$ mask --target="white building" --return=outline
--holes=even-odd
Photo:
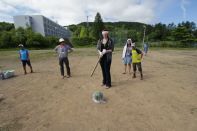
[[[61,26],[53,21],[41,15],[20,15],[18,16],[14,16],[14,22],[15,28],[20,28],[18,27],[26,28],[31,27],[33,31],[42,34],[44,36],[55,36],[61,38],[69,38],[71,33],[70,32],[70,31],[62,26]]]

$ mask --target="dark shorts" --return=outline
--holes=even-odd
[[[31,64],[30,60],[21,60],[23,66],[26,66],[26,64],[29,66],[31,66]]]
[[[133,70],[135,73],[138,67],[138,71],[142,72],[142,66],[140,61],[139,63],[135,63],[131,64],[133,65]]]

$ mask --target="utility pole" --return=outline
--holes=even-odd
[[[145,38],[146,26],[144,24],[143,28],[144,26],[144,32],[143,39],[142,48],[143,50],[143,46],[144,44]]]
[[[89,21],[88,20],[89,16],[87,14],[87,29],[89,26]]]
[[[89,16],[87,14],[87,35],[89,38],[89,21],[88,20]]]

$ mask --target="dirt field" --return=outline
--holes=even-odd
[[[143,60],[144,81],[141,81],[138,73],[136,79],[132,79],[130,74],[123,75],[123,66],[121,62],[121,53],[120,49],[114,52],[111,72],[112,78],[112,88],[108,89],[101,88],[101,70],[99,65],[92,79],[90,76],[92,70],[97,60],[97,56],[94,49],[78,49],[69,56],[70,62],[72,77],[68,79],[61,79],[57,57],[52,51],[31,51],[31,60],[35,73],[31,74],[23,75],[22,67],[20,62],[17,57],[17,52],[10,51],[4,52],[0,51],[0,69],[15,69],[17,77],[0,81],[0,94],[4,94],[5,99],[0,101],[0,131],[89,131],[197,131],[197,50],[185,51],[187,50],[155,50],[150,52]],[[106,97],[108,103],[104,104],[95,104],[91,99],[93,91],[102,91]]]

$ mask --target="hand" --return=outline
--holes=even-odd
[[[103,54],[100,50],[99,52],[99,56],[102,57],[103,55]]]
[[[102,53],[103,55],[106,54],[107,50],[106,52],[106,49],[103,49]]]

